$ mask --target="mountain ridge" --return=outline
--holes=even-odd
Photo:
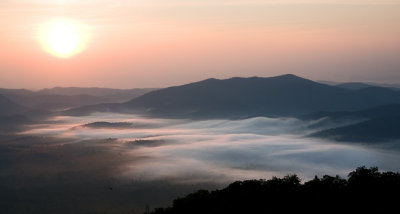
[[[400,139],[400,133],[399,129],[400,125],[400,116],[389,116],[385,117],[382,117],[371,119],[361,122],[355,124],[338,127],[324,130],[311,134],[310,137],[315,137],[329,139],[337,141],[348,142],[376,143],[379,142],[387,142],[396,140]]]
[[[77,108],[82,106],[106,103],[118,103],[127,101],[156,89],[150,88],[120,89],[96,88],[74,87],[56,87],[49,89],[44,89],[37,91],[33,91],[22,89],[4,89],[0,88],[1,93],[10,100],[17,104],[31,108],[36,108],[54,111],[72,108]]]
[[[19,113],[26,110],[27,109],[13,102],[5,96],[0,94],[0,116],[8,116]]]
[[[381,95],[370,95],[361,91],[356,91],[330,86],[299,77],[292,74],[288,74],[274,77],[257,77],[243,78],[237,77],[223,80],[213,79],[208,79],[201,81],[184,85],[172,87],[151,92],[123,104],[126,108],[139,109],[148,113],[158,115],[171,115],[203,116],[212,112],[216,115],[220,114],[224,115],[239,115],[247,117],[256,116],[296,116],[324,109],[333,111],[342,110],[359,110],[377,105],[388,104],[393,100],[400,103],[400,93],[390,91],[390,93],[384,89],[376,89],[383,90],[389,94],[383,100]]]
[[[97,111],[125,112],[141,113],[149,116],[178,118],[245,118],[258,116],[279,117],[295,117],[321,111],[354,111],[394,103],[400,103],[400,94],[394,91],[376,87],[366,90],[352,90],[315,82],[292,74],[288,74],[272,77],[235,77],[227,79],[219,79],[211,78],[192,83],[155,90],[121,104],[107,104],[87,106],[69,111],[66,114],[77,115],[88,114]]]

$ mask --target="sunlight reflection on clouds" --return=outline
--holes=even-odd
[[[362,165],[375,166],[390,170],[399,170],[398,163],[400,157],[395,151],[391,154],[386,151],[358,145],[346,145],[302,137],[306,131],[307,123],[294,119],[255,118],[240,120],[207,120],[199,121],[141,118],[134,115],[120,115],[97,114],[87,117],[60,117],[53,121],[57,124],[43,125],[25,132],[25,134],[55,135],[60,137],[73,138],[77,140],[106,139],[117,139],[118,145],[114,145],[121,154],[132,157],[132,161],[125,165],[121,176],[136,179],[154,180],[163,179],[170,179],[176,182],[228,182],[236,180],[267,178],[274,176],[281,176],[291,173],[298,173],[302,178],[309,179],[315,175],[336,174],[343,176],[355,168]],[[144,128],[93,128],[78,126],[97,121],[139,123],[150,125]],[[136,142],[141,139],[142,145]]]

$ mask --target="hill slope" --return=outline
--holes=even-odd
[[[69,108],[77,108],[82,106],[99,104],[104,103],[118,103],[125,102],[132,99],[154,90],[150,88],[139,89],[119,89],[97,88],[89,88],[71,87],[67,88],[59,87],[55,87],[57,88],[45,89],[38,91],[31,91],[20,89],[21,90],[9,89],[0,89],[0,93],[1,93],[14,103],[31,108],[35,108],[49,110],[59,110]]]
[[[123,104],[123,108],[138,110],[154,116],[177,117],[242,117],[265,116],[297,116],[314,112],[323,111],[344,111],[359,110],[385,104],[396,103],[400,103],[400,94],[393,91],[375,87],[365,90],[351,90],[319,83],[289,74],[280,76],[267,78],[260,78],[256,77],[248,78],[233,78],[224,80],[210,79],[185,85],[167,88],[151,92]]]
[[[127,95],[134,97],[141,95],[156,89],[152,88],[145,88],[123,89],[102,88],[90,87],[55,87],[53,88],[47,89],[43,89],[36,92],[37,94],[46,95],[62,95],[69,96],[80,95],[101,96],[108,96],[112,95],[116,96]]]
[[[373,87],[373,85],[365,84],[367,83],[357,82],[349,82],[347,83],[342,83],[335,85],[335,86],[343,88],[348,89],[356,90],[370,87]]]
[[[0,116],[7,116],[15,114],[21,113],[21,112],[26,110],[25,108],[13,102],[9,99],[6,97],[2,95],[0,95]]]
[[[301,119],[310,120],[314,120],[322,118],[327,118],[336,120],[357,119],[375,119],[385,117],[389,117],[400,116],[400,104],[389,104],[358,111],[348,111],[326,112],[318,112],[311,114],[302,116]]]
[[[369,168],[363,167],[359,167],[354,171],[349,173],[348,179],[344,179],[338,176],[334,176],[325,175],[321,178],[315,176],[315,178],[302,184],[296,175],[289,175],[282,178],[273,177],[271,180],[255,180],[237,181],[222,189],[213,191],[199,190],[184,197],[181,197],[174,200],[171,207],[165,208],[157,208],[151,213],[156,214],[199,214],[208,213],[212,214],[259,213],[339,213],[345,210],[350,213],[386,213],[396,208],[396,197],[391,196],[400,190],[400,174],[395,172],[379,172],[377,168],[373,167]]]
[[[332,139],[337,141],[356,142],[371,143],[378,142],[382,142],[400,139],[400,116],[395,116],[393,117],[384,117],[372,119],[362,122],[346,126],[324,130],[310,135],[313,137],[327,138]]]

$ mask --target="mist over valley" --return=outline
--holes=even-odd
[[[1,96],[0,149],[1,155],[0,174],[3,204],[6,208],[17,212],[48,213],[55,211],[61,213],[100,211],[142,213],[146,204],[153,207],[166,206],[176,197],[201,188],[211,189],[219,188],[238,180],[259,179],[296,174],[304,181],[310,180],[316,175],[334,174],[344,177],[358,166],[378,166],[383,170],[399,171],[400,154],[398,125],[400,94],[396,90],[375,87],[358,89],[325,85],[291,75],[269,78],[236,78],[225,80],[208,80],[170,88],[153,90],[128,100],[121,100],[117,103],[99,104],[74,101],[60,109],[51,107],[46,109],[40,108],[49,99],[33,92],[22,95],[2,89],[8,93]],[[47,95],[63,100],[63,96],[101,96],[107,89],[74,89],[72,94],[65,94],[66,90],[57,89]],[[33,98],[38,105],[29,104]],[[24,190],[23,196],[15,193]],[[324,101],[321,97],[326,97],[329,102]]]

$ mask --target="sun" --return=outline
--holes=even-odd
[[[88,42],[89,36],[87,29],[83,24],[73,20],[69,19],[62,18],[58,18],[50,21],[42,25],[39,29],[38,34],[38,38],[40,42],[43,49],[49,53],[57,57],[64,58],[68,58],[80,52],[86,48]]]

